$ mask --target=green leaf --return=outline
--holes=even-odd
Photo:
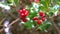
[[[51,11],[49,13],[51,17],[53,14],[53,12]]]
[[[42,31],[45,31],[46,30],[44,26],[43,25],[39,25],[38,28],[39,29]]]
[[[33,9],[31,13],[31,9],[28,17],[31,19],[36,16],[37,16],[37,14]]]
[[[45,22],[38,26],[38,27],[42,32],[42,30],[46,32],[46,29],[50,27],[51,25],[52,24],[48,21],[45,21]]]
[[[43,6],[46,11],[48,9],[50,4],[50,0],[41,0],[40,2]]]
[[[52,16],[54,13],[54,11],[48,11],[50,12],[45,12],[47,16]]]
[[[17,6],[18,4],[18,0],[14,0],[14,5]]]
[[[13,0],[7,0],[8,5],[9,4],[13,2]]]
[[[30,29],[32,28],[33,23],[30,21],[26,21],[28,22],[24,23],[24,27]]]

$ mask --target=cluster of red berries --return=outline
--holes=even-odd
[[[23,10],[19,10],[18,12],[20,16],[21,21],[26,22],[27,21],[26,17],[28,16],[28,11],[25,9],[21,9]]]
[[[26,17],[27,17],[29,13],[26,9],[21,9],[23,10],[19,10],[18,12],[20,16],[21,21],[26,22],[27,21]],[[37,21],[37,24],[41,24],[44,20],[45,22],[46,17],[45,19],[45,15],[44,12],[40,11],[39,14],[39,15],[41,18],[40,20],[39,17],[35,16],[37,17],[31,18],[35,21]]]
[[[41,24],[44,20],[45,21],[46,18],[44,13],[41,11],[39,12],[39,16],[41,16],[41,19],[38,18],[40,17],[34,17],[33,20],[38,22],[37,23],[37,24]]]

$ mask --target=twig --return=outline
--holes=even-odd
[[[8,26],[11,26],[15,23],[20,20],[18,17],[17,19],[11,22]],[[5,28],[7,28],[2,25],[3,27],[5,27],[1,29],[0,30],[1,33],[4,29]]]
[[[59,34],[60,34],[60,30],[58,26],[57,27],[56,23],[54,23],[53,17],[51,17],[51,21],[53,26],[54,26],[58,33]]]
[[[0,30],[1,33],[4,29],[5,28],[7,28],[5,26],[1,25],[0,26],[4,27],[1,29]]]
[[[0,22],[0,26],[6,18],[7,17],[3,18]]]
[[[14,24],[16,22],[20,20],[18,17],[17,19],[13,21],[8,25],[10,26]]]
[[[2,28],[1,30],[0,28],[0,32],[1,32],[5,29]]]
[[[56,23],[52,22],[52,23],[56,29],[59,34],[60,34],[60,30],[58,26],[57,27]]]

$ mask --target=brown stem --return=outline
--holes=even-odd
[[[14,24],[15,23],[21,19],[17,18],[17,19],[13,21],[8,25],[10,26]],[[1,29],[0,28],[0,32],[2,32],[4,30],[2,29],[7,28],[2,25],[4,28]]]
[[[58,34],[60,34],[60,29],[59,28],[54,21],[53,17],[49,18],[51,19],[52,24],[56,30],[57,30]]]
[[[56,29],[58,33],[59,34],[60,34],[60,30],[58,26],[57,27],[56,23],[52,22],[52,23]]]
[[[10,26],[14,24],[15,23],[21,19],[17,18],[17,19],[13,21],[8,25]]]
[[[0,25],[3,23],[6,18],[4,18],[0,21]]]
[[[3,29],[4,28],[0,29],[0,32],[4,31],[3,30]]]

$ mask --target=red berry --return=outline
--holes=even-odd
[[[28,20],[24,18],[25,19],[20,19],[24,22],[26,22]]]
[[[20,16],[20,20],[21,19],[27,18],[25,17]]]
[[[21,13],[20,16],[25,17],[25,14],[23,13]]]
[[[22,11],[23,10],[18,10],[19,15]]]
[[[41,21],[39,20],[38,19],[37,24],[41,24]]]
[[[38,20],[38,17],[35,17],[31,20]]]
[[[46,15],[41,11],[40,10],[39,14],[42,18],[43,17]]]
[[[34,2],[38,3],[40,1],[38,0],[34,0]]]
[[[46,18],[44,17],[43,16],[42,21],[45,21]]]
[[[25,14],[25,16],[28,16],[28,11],[26,11]]]
[[[22,9],[22,10],[25,14],[26,10],[26,9]]]

